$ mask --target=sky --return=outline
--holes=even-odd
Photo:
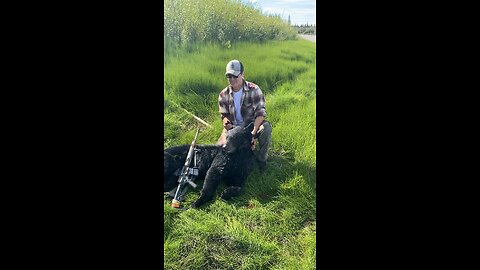
[[[290,16],[290,20],[292,25],[309,24],[316,24],[316,4],[315,0],[246,0],[256,6],[260,7],[263,12],[270,14],[279,14],[286,22],[288,19],[289,14]]]

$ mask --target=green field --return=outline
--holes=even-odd
[[[224,73],[226,63],[231,59],[239,59],[244,63],[246,80],[256,82],[265,94],[268,117],[273,127],[272,135],[273,139],[268,168],[261,174],[256,168],[248,178],[244,194],[227,202],[215,200],[198,209],[190,209],[189,205],[199,196],[199,190],[191,191],[186,198],[187,211],[180,211],[170,208],[169,201],[164,201],[164,265],[166,269],[184,268],[189,269],[315,269],[316,234],[316,122],[315,43],[303,40],[273,41],[262,44],[240,43],[229,49],[213,45],[205,47],[195,53],[171,58],[165,65],[165,108],[164,147],[191,143],[197,127],[201,127],[198,144],[213,144],[217,140],[222,128],[217,106],[217,95],[227,84]],[[184,109],[204,120],[212,126],[205,126],[186,113]]]
[[[225,66],[232,58],[242,61],[245,67],[245,79],[259,85],[266,98],[267,119],[272,125],[272,140],[267,170],[261,173],[256,166],[249,176],[243,194],[228,201],[221,201],[217,197],[225,186],[220,184],[214,200],[197,209],[191,209],[190,205],[199,195],[199,189],[189,191],[183,204],[187,210],[180,211],[170,207],[170,200],[164,200],[164,269],[316,269],[316,52],[315,43],[305,40],[274,38],[260,41],[240,40],[226,44],[224,40],[197,41],[186,45],[178,41],[166,40],[164,47],[164,148],[181,144],[190,144],[195,134],[197,126],[201,128],[197,144],[214,144],[220,135],[222,128],[217,102],[218,94],[228,83],[225,77]],[[209,123],[209,127],[196,120],[192,114]],[[281,23],[267,18],[263,21],[267,25],[273,23]],[[239,1],[226,1],[234,6]],[[252,12],[256,11],[247,7],[245,12]],[[192,24],[197,21],[189,18],[182,21],[191,20]],[[203,181],[196,181],[201,188]],[[217,0],[209,0],[206,2],[220,2]]]

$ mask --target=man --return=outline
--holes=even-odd
[[[267,150],[271,140],[271,134],[272,130],[269,122],[265,121],[266,116],[265,101],[264,95],[259,87],[253,83],[247,82],[244,78],[244,68],[242,63],[237,60],[231,60],[227,65],[225,74],[229,83],[227,87],[221,91],[218,98],[219,110],[223,124],[223,131],[217,143],[219,145],[225,145],[227,131],[236,126],[247,126],[250,122],[254,122],[254,127],[252,133],[252,150],[255,150],[256,145],[256,141],[253,136],[260,130],[260,136],[258,137],[259,147],[256,157],[261,169],[265,169],[268,156]]]

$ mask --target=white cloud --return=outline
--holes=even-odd
[[[281,16],[286,21],[290,15],[290,20],[292,24],[296,24],[298,25],[307,23],[312,24],[316,24],[316,5],[315,0],[258,0],[258,2],[265,13],[270,14],[277,14]]]
[[[262,6],[287,6],[293,8],[296,6],[303,6],[316,7],[316,1],[314,0],[261,0],[259,1]]]
[[[290,9],[275,7],[266,7],[268,8],[263,8],[263,11],[268,14],[276,14],[281,15],[282,19],[287,20],[289,15],[292,24],[298,24],[296,25],[304,24],[308,22],[310,24],[315,24],[316,22],[316,15],[315,10],[314,10],[307,8],[290,8]]]
[[[311,4],[316,5],[316,1],[314,0],[276,0],[271,2],[277,2],[279,4]]]

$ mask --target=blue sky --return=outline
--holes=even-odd
[[[288,20],[288,16],[290,15],[291,24],[294,25],[295,24],[299,25],[308,23],[309,24],[316,24],[316,5],[315,0],[245,0],[252,3],[256,6],[260,7],[263,12],[270,14],[279,14],[283,19]]]

